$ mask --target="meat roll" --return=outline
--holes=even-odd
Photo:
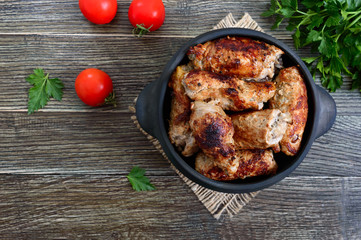
[[[279,109],[266,109],[265,110],[236,114],[231,117],[234,128],[235,129],[234,140],[236,147],[240,149],[263,149],[272,148],[276,149],[285,132],[287,127],[287,122],[291,121],[289,114],[282,113]]]
[[[248,38],[234,37],[226,37],[191,47],[187,54],[193,64],[195,69],[212,71],[220,74],[227,75],[236,76],[241,79],[259,81],[265,80],[274,78],[275,66],[280,65],[280,58],[283,53],[281,49],[269,44]]]
[[[235,153],[235,149],[233,139],[234,131],[230,116],[226,115],[221,107],[208,103],[196,101],[191,104],[192,112],[190,118],[190,126],[197,143],[206,155],[216,160],[221,166],[230,164]],[[232,164],[231,171],[235,171],[237,168]]]
[[[288,112],[291,116],[292,122],[288,124],[286,131],[280,142],[281,151],[288,155],[292,156],[296,155],[299,150],[305,126],[307,121],[308,111],[307,89],[302,76],[299,71],[298,67],[295,66],[287,68],[281,70],[275,81],[277,89],[274,97],[269,102],[271,108],[280,110],[284,113]]]
[[[229,171],[230,166],[222,165],[224,166],[219,166],[218,162],[201,152],[197,154],[195,162],[195,169],[200,173],[205,176],[214,180],[225,181],[229,180],[242,179],[255,176],[275,174],[277,170],[277,164],[274,159],[272,150],[264,150],[258,149],[256,150],[236,150],[235,160],[231,160],[238,166],[237,172]]]
[[[201,101],[213,102],[221,107],[225,110],[240,111],[246,109],[254,109],[258,110],[263,108],[264,103],[274,96],[276,90],[274,82],[251,82],[245,81],[232,77],[221,75],[207,71],[193,70],[183,79],[183,85],[186,93],[192,100]]]
[[[191,69],[187,66],[183,65],[184,66],[178,66],[172,75],[168,86],[172,89],[172,95],[170,116],[169,125],[169,130],[168,134],[171,141],[184,156],[188,157],[194,155],[198,150],[198,146],[192,134],[189,123],[190,116],[191,112],[190,107],[190,99],[186,95],[184,89],[182,85],[182,80],[184,77]]]

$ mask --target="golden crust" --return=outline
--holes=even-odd
[[[233,141],[233,137],[234,131],[232,123],[230,117],[226,115],[222,108],[218,106],[208,103],[196,101],[191,106],[192,112],[190,118],[190,126],[197,143],[206,155],[210,156],[216,160],[221,162],[230,158],[234,155],[235,151]]]
[[[191,101],[186,95],[183,87],[181,82],[185,76],[189,71],[189,67],[182,65],[184,66],[178,66],[171,76],[171,79],[168,85],[172,90],[172,96],[170,116],[169,125],[169,130],[168,134],[171,141],[178,149],[184,156],[188,157],[193,155],[198,151],[198,147],[195,141],[190,128],[189,121],[191,111],[190,106]]]
[[[257,81],[261,81],[265,79],[272,79],[274,75],[275,67],[279,62],[279,58],[284,53],[281,49],[263,42],[247,38],[237,37],[226,37],[194,46],[188,51],[188,55],[193,64],[195,69],[212,71],[223,75],[236,76],[241,79],[251,79]]]
[[[299,150],[307,120],[308,112],[308,105],[307,90],[302,76],[297,66],[286,68],[281,70],[275,81],[277,89],[275,96],[269,102],[271,108],[278,109],[285,113],[290,113],[292,120],[288,125],[286,132],[280,142],[281,151],[288,155],[292,156],[296,155]]]
[[[205,176],[214,180],[225,181],[240,179],[245,179],[243,178],[265,175],[271,175],[276,173],[277,169],[277,164],[274,159],[272,150],[265,150],[257,149],[255,150],[237,150],[234,159],[230,159],[231,163],[238,165],[238,169],[234,172],[229,171],[226,165],[221,166],[215,161],[210,157],[206,155],[202,152],[198,153],[195,163],[195,167],[198,172]]]
[[[239,111],[246,109],[255,109],[257,110],[262,109],[264,103],[274,96],[276,89],[274,82],[252,82],[241,80],[237,78],[222,75],[207,71],[197,70],[193,70],[183,79],[183,84],[186,93],[192,100],[199,101],[205,101],[209,102],[212,101],[224,109],[224,110]]]

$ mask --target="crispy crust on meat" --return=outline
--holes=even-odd
[[[241,80],[237,78],[218,74],[209,71],[195,70],[191,70],[182,82],[186,93],[192,100],[199,101],[205,101],[209,102],[212,101],[224,109],[224,110],[239,111],[246,109],[255,109],[257,110],[262,109],[264,103],[274,96],[276,89],[274,82],[252,82]]]
[[[271,175],[276,173],[277,169],[277,164],[274,159],[272,150],[255,149],[255,150],[236,150],[235,160],[238,165],[237,171],[233,172],[228,171],[228,167],[224,165],[220,167],[217,162],[210,157],[201,152],[197,154],[195,165],[196,170],[203,175],[214,180],[226,181],[264,175]]]
[[[196,153],[198,151],[198,147],[192,134],[189,124],[189,120],[191,112],[190,107],[191,101],[186,95],[183,87],[181,83],[183,79],[188,73],[190,69],[188,66],[182,65],[184,66],[178,66],[172,75],[169,84],[169,86],[172,90],[171,113],[170,111],[169,129],[168,134],[172,144],[174,144],[178,149],[184,156],[189,157]]]
[[[280,58],[283,53],[281,49],[263,42],[247,38],[237,37],[231,37],[227,37],[211,41],[191,47],[187,54],[196,69],[211,71],[225,75],[237,76],[241,79],[251,79],[256,81],[260,81],[273,78],[275,70],[275,65],[279,65]]]
[[[221,165],[225,164],[234,156],[235,152],[233,137],[234,131],[232,123],[230,117],[226,115],[224,111],[218,106],[208,103],[197,101],[191,104],[192,112],[190,118],[190,126],[197,143],[200,148],[206,155],[211,157]]]
[[[291,116],[292,122],[288,124],[286,132],[280,142],[281,151],[288,155],[292,156],[296,155],[299,150],[307,120],[308,112],[308,102],[306,84],[297,66],[286,68],[281,70],[275,81],[276,82],[277,90],[275,95],[269,102],[271,108],[279,109],[284,113],[288,112]]]

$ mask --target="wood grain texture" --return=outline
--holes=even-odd
[[[17,111],[26,112],[27,104],[27,92],[31,85],[24,80],[37,67],[41,67],[53,77],[58,77],[65,83],[63,102],[50,101],[47,107],[40,111],[52,111],[106,111],[125,112],[133,102],[145,85],[157,79],[170,59],[181,46],[191,38],[174,38],[170,37],[137,39],[132,36],[127,37],[87,36],[50,36],[34,35],[26,36],[18,35],[10,36],[6,35],[0,38],[0,87],[3,91],[0,97],[0,111]],[[113,80],[119,103],[117,108],[100,108],[96,109],[85,106],[77,97],[74,87],[75,78],[83,69],[93,67],[101,69],[109,74]],[[335,99],[339,115],[361,115],[361,93],[356,91],[349,91],[351,84],[351,78],[345,78],[343,88],[331,94]],[[300,57],[308,56],[304,51],[300,51]],[[292,42],[287,40],[287,45],[291,46]],[[318,78],[316,83],[320,84]]]
[[[87,21],[80,12],[77,1],[63,0],[56,1],[44,0],[2,0],[0,4],[0,233],[0,239],[289,239],[361,239],[361,161],[359,155],[361,135],[361,94],[357,91],[349,91],[351,79],[345,78],[343,88],[332,94],[336,102],[338,113],[335,124],[330,131],[315,141],[307,156],[296,170],[288,177],[277,184],[260,192],[237,216],[216,221],[186,185],[171,168],[169,164],[137,128],[131,119],[132,114],[128,109],[145,85],[158,78],[166,64],[179,47],[195,36],[208,31],[230,12],[238,19],[246,12],[269,34],[283,41],[302,57],[311,56],[309,49],[296,51],[290,33],[283,29],[270,31],[274,19],[259,16],[269,7],[270,0],[245,1],[231,0],[164,0],[166,19],[164,25],[157,31],[139,39],[132,36],[127,14],[130,0],[118,0],[118,12],[115,19],[108,25],[95,25]],[[118,107],[92,108],[84,105],[77,97],[74,88],[74,80],[81,70],[90,67],[99,68],[107,72],[112,78],[118,101]],[[27,115],[27,92],[30,86],[24,79],[37,67],[41,67],[53,77],[59,77],[65,85],[63,102],[52,101],[42,110],[32,115]],[[146,174],[158,190],[139,193],[132,190],[126,176],[132,167],[136,165],[146,169]],[[321,85],[318,77],[315,84]]]
[[[361,178],[288,178],[273,187],[263,191],[238,215],[231,219],[225,218],[217,223],[178,177],[149,177],[156,186],[156,191],[140,193],[131,191],[125,175],[110,176],[104,175],[80,175],[76,176],[58,175],[1,175],[0,180],[0,210],[5,217],[0,219],[1,238],[56,239],[202,239],[320,239],[325,238],[330,239],[351,239],[359,234],[359,228],[352,231],[344,231],[341,222],[347,215],[360,197],[361,185],[356,183]],[[361,221],[360,209],[354,212],[354,221]]]
[[[9,113],[4,113],[4,118],[1,122],[8,127],[8,135],[0,139],[0,144],[2,148],[2,159],[0,167],[2,173],[30,173],[34,174],[45,173],[80,173],[84,172],[97,174],[102,173],[123,173],[130,170],[131,166],[138,165],[147,168],[155,165],[168,168],[169,164],[164,160],[153,146],[135,126],[130,118],[132,114],[90,113],[78,113],[64,114],[60,113],[40,114],[29,116],[21,113],[11,114],[13,118],[9,118]]]
[[[131,166],[136,165],[146,168],[153,174],[168,175],[173,173],[168,163],[146,138],[136,127],[130,118],[132,113],[87,112],[61,113],[39,113],[29,116],[24,113],[0,113],[0,129],[5,129],[0,140],[0,146],[2,146],[2,160],[0,164],[0,173],[30,173],[34,174],[51,173],[72,174],[76,173],[85,174],[122,174],[130,170]],[[359,159],[359,149],[361,138],[361,116],[338,116],[332,129],[323,136],[316,140],[307,156],[292,175],[299,176],[348,176],[361,177],[361,163]],[[345,152],[345,143],[348,148]]]
[[[131,35],[132,27],[128,19],[128,10],[131,0],[118,0],[118,11],[116,16],[110,24],[102,25],[95,25],[86,20],[79,10],[78,1],[60,0],[55,2],[50,0],[31,0],[27,1],[15,0],[3,0],[0,6],[0,10],[2,14],[0,17],[0,33],[12,34],[17,33],[32,34],[36,33],[57,34],[108,34]],[[210,0],[206,1],[196,0],[168,0],[163,2],[166,12],[166,17],[163,26],[156,32],[150,34],[150,36],[162,36],[166,35],[183,36],[195,36],[212,28],[224,17],[229,13],[232,12],[236,18],[240,18],[244,12],[250,12],[259,25],[269,30],[273,23],[267,18],[260,17],[260,15],[271,3],[267,0],[256,1],[220,0]],[[289,33],[284,36],[290,38]]]

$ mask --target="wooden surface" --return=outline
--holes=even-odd
[[[118,13],[113,22],[106,25],[94,25],[87,21],[79,11],[77,1],[63,0],[56,1],[46,0],[1,0],[0,5],[0,181],[0,239],[361,239],[361,163],[360,154],[361,130],[361,95],[358,91],[349,92],[350,80],[346,78],[343,88],[332,94],[336,102],[338,113],[334,126],[328,133],[316,140],[304,161],[291,175],[279,183],[262,191],[235,217],[215,220],[147,139],[134,126],[128,108],[146,84],[158,78],[165,64],[181,45],[191,38],[210,29],[231,11],[237,20],[247,11],[266,32],[280,39],[293,48],[291,34],[283,30],[271,31],[272,19],[259,17],[269,5],[269,0],[248,1],[230,0],[191,1],[187,0],[165,0],[166,18],[164,25],[157,31],[141,39],[133,38],[127,16],[127,11],[130,1],[118,0]],[[112,77],[118,100],[118,107],[91,108],[86,106],[77,98],[74,88],[74,81],[78,73],[89,66],[105,70]],[[37,67],[42,67],[53,77],[59,77],[65,85],[63,102],[52,101],[42,110],[32,115],[27,115],[27,92],[30,86],[24,79]],[[157,188],[157,191],[137,193],[132,190],[126,176],[132,167],[136,165],[146,169],[147,175]],[[297,51],[301,57],[308,56],[308,51]]]

